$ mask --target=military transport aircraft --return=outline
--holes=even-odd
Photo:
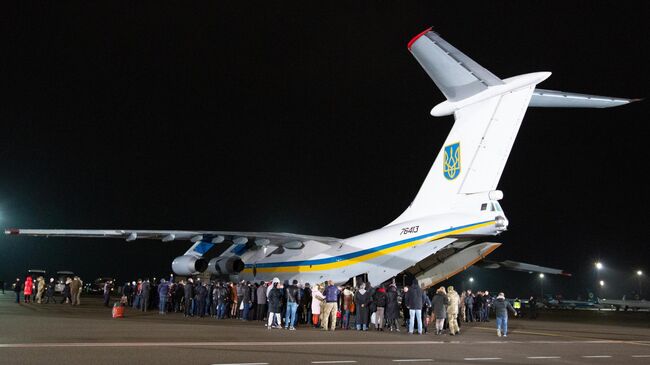
[[[508,228],[508,220],[499,202],[504,195],[497,186],[527,107],[577,107],[602,108],[623,105],[635,100],[536,89],[536,85],[550,76],[551,72],[537,72],[501,79],[452,46],[429,28],[413,38],[406,46],[446,98],[431,110],[432,117],[454,115],[455,122],[414,200],[401,215],[384,227],[346,239],[287,233],[220,231],[148,230],[119,229],[115,230],[24,229],[7,229],[4,233],[12,235],[122,238],[127,240],[153,239],[165,242],[179,240],[193,243],[185,254],[173,260],[172,269],[177,275],[194,275],[206,270],[215,275],[237,275],[240,280],[268,280],[277,277],[281,280],[297,279],[302,282],[320,282],[329,279],[339,284],[364,274],[370,283],[378,284],[404,272],[414,275],[426,287],[453,276],[479,261],[501,245],[497,242],[486,242],[487,238],[498,235]],[[561,270],[510,262],[499,265],[525,271],[532,270],[558,274]],[[229,245],[220,255],[211,259],[209,255],[217,245]]]

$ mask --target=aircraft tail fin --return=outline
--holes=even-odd
[[[435,106],[431,111],[432,116],[454,115],[455,122],[443,146],[440,150],[416,197],[407,210],[394,221],[390,225],[431,215],[453,211],[465,212],[482,210],[482,206],[489,200],[499,200],[503,195],[496,189],[525,113],[533,97],[535,106],[576,106],[572,105],[559,105],[557,95],[566,95],[586,105],[596,106],[595,100],[589,101],[589,95],[573,94],[537,89],[536,85],[550,76],[551,72],[536,72],[503,79],[499,78],[448,43],[429,28],[412,39],[408,44],[408,49],[445,96],[447,100]]]

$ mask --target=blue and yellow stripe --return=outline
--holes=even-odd
[[[321,271],[339,268],[374,259],[394,252],[424,244],[428,242],[486,227],[495,224],[494,220],[486,221],[447,229],[385,244],[367,249],[357,251],[343,255],[320,259],[268,263],[246,264],[243,272],[252,273],[254,265],[257,272],[298,272]]]

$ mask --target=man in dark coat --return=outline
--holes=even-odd
[[[50,278],[50,280],[46,288],[46,304],[50,302],[50,300],[54,302],[56,305],[56,299],[54,298],[55,290],[55,283],[54,278]]]
[[[243,291],[242,296],[243,309],[242,313],[241,320],[247,321],[249,318],[249,312],[251,308],[253,300],[252,299],[252,294],[253,296],[252,289],[250,283],[251,282],[246,282],[241,286]]]
[[[205,311],[205,306],[206,302],[207,292],[206,284],[204,283],[198,283],[195,290],[195,294],[194,298],[195,302],[197,305],[197,313],[201,318],[204,317]]]
[[[13,285],[13,291],[15,292],[16,298],[16,303],[20,303],[20,295],[22,287],[21,281],[18,277]]]
[[[399,332],[399,325],[398,321],[399,317],[399,308],[397,287],[393,284],[391,284],[388,289],[386,296],[386,302],[385,315],[388,326],[389,324],[390,331],[394,330]]]
[[[192,302],[194,294],[193,280],[190,277],[187,282],[187,283],[184,284],[184,317],[193,316],[192,307]]]
[[[406,295],[406,305],[409,310],[409,334],[413,334],[414,328],[414,324],[417,320],[418,324],[418,333],[422,334],[423,330],[422,323],[422,319],[421,312],[423,304],[422,295],[422,291],[417,280],[418,279],[414,279]]]
[[[267,329],[278,328],[282,328],[281,323],[281,314],[280,316],[282,301],[282,291],[278,288],[279,282],[273,282],[273,286],[269,293],[267,298],[269,309],[269,313],[267,325]],[[274,317],[276,318],[277,324],[276,326],[272,326]]]
[[[376,305],[375,318],[376,316],[375,328],[376,330],[383,331],[384,324],[385,310],[386,305],[387,301],[387,296],[385,288],[384,289],[383,285],[377,289],[373,295],[373,301]]]
[[[365,283],[361,283],[357,291],[354,296],[355,305],[356,313],[356,329],[366,331],[368,330],[368,325],[370,313],[369,312],[369,306],[372,300],[370,293],[366,290]]]

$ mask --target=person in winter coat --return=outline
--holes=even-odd
[[[384,325],[385,310],[387,299],[386,291],[383,285],[377,289],[373,295],[373,301],[376,306],[376,310],[375,314],[376,320],[375,329],[379,331],[383,331]]]
[[[334,285],[332,280],[329,280],[326,288],[324,293],[325,299],[325,305],[323,315],[323,320],[322,322],[324,330],[330,330],[329,326],[331,325],[331,330],[334,331],[336,327],[337,314],[338,310],[338,298],[341,291]]]
[[[312,290],[309,283],[305,283],[303,290],[303,294],[301,300],[301,304],[303,316],[303,322],[306,324],[310,323],[312,313],[311,309],[312,299]]]
[[[497,335],[500,337],[502,336],[507,337],[508,311],[512,312],[514,316],[518,316],[515,310],[509,302],[505,300],[504,293],[500,292],[493,304],[495,310],[496,316]]]
[[[13,290],[16,296],[16,303],[20,303],[20,295],[22,287],[21,281],[20,278],[16,278],[16,280],[14,284],[13,285]]]
[[[194,291],[193,282],[192,278],[188,278],[188,282],[184,284],[184,317],[193,316],[192,307],[192,302],[194,295]]]
[[[164,279],[160,279],[160,285],[158,286],[159,304],[159,314],[166,314],[167,310],[167,300],[169,295],[169,291],[170,287],[168,282]]]
[[[422,315],[423,331],[425,334],[428,333],[429,320],[431,313],[432,303],[427,294],[426,291],[423,291],[422,300],[423,302],[423,306],[421,314]]]
[[[45,291],[46,297],[46,304],[50,304],[49,303],[51,299],[56,305],[56,301],[54,297],[55,291],[55,283],[54,278],[50,278],[49,282],[46,287],[46,293]]]
[[[36,302],[39,304],[43,303],[42,302],[42,297],[45,290],[45,282],[43,277],[39,276],[37,279],[36,289],[37,287]]]
[[[208,290],[205,283],[197,283],[195,290],[194,300],[196,304],[196,313],[200,318],[204,317],[205,312],[205,308],[206,298],[208,294]]]
[[[33,292],[33,281],[31,276],[27,276],[25,281],[24,284],[24,302],[26,303],[30,303],[30,298]]]
[[[355,307],[356,313],[356,329],[366,331],[368,330],[368,326],[370,314],[369,311],[369,306],[372,300],[370,293],[366,291],[366,287],[365,283],[361,283],[357,291],[354,296]]]
[[[72,279],[69,277],[67,277],[64,286],[62,293],[63,298],[62,299],[61,304],[67,303],[71,303],[72,301],[71,297],[70,284],[72,283]]]
[[[130,284],[132,283],[126,282],[122,289],[122,295],[126,297],[127,299],[127,304],[128,306],[132,306],[133,302],[132,296],[133,292],[133,286]]]
[[[467,292],[465,299],[466,317],[466,321],[469,322],[473,322],[474,320],[473,305],[474,307],[474,296],[471,291],[471,289],[468,289]]]
[[[147,312],[150,303],[151,285],[149,279],[145,279],[141,286],[142,306],[142,310],[143,312]]]
[[[460,321],[464,322],[468,321],[466,319],[466,304],[465,306],[466,291],[463,290],[461,294],[459,299],[459,303],[460,307],[459,306]]]
[[[325,296],[321,293],[321,289],[320,285],[316,284],[311,290],[312,298],[311,305],[312,319],[312,323],[316,329],[318,327],[321,311],[321,305],[325,300]]]
[[[281,323],[281,316],[282,296],[282,292],[280,288],[278,282],[273,282],[273,286],[268,295],[267,300],[269,308],[269,314],[267,323],[267,327],[269,330],[273,328],[282,328]],[[273,325],[274,317],[277,322],[277,325]]]
[[[341,298],[342,323],[342,329],[349,330],[349,321],[354,299],[354,293],[350,289],[350,287],[345,287],[342,293]]]
[[[80,295],[82,288],[82,283],[81,279],[77,276],[75,276],[70,283],[70,287],[71,305],[80,305]]]
[[[450,335],[456,335],[459,331],[457,319],[459,311],[460,298],[457,292],[455,291],[453,286],[449,286],[447,292],[447,297],[448,301],[447,308],[447,318],[449,326]]]
[[[259,286],[256,291],[257,301],[257,306],[256,319],[260,321],[264,320],[266,313],[267,298],[266,294],[267,286],[265,282],[261,281]]]
[[[417,279],[413,279],[413,281],[407,292],[405,294],[405,298],[406,306],[409,311],[409,334],[413,334],[414,329],[414,325],[417,320],[418,323],[418,333],[421,334],[423,333],[422,319],[421,312],[423,306],[422,295],[422,291],[420,287]]]
[[[440,287],[436,292],[433,298],[432,303],[433,309],[433,313],[435,317],[436,325],[436,335],[441,334],[443,329],[445,320],[447,316],[446,309],[448,303],[447,294],[444,287]]]
[[[385,316],[388,327],[389,325],[390,332],[394,330],[399,332],[399,325],[398,321],[399,317],[399,308],[398,295],[397,288],[395,284],[391,284],[388,289],[386,295],[386,299]]]

